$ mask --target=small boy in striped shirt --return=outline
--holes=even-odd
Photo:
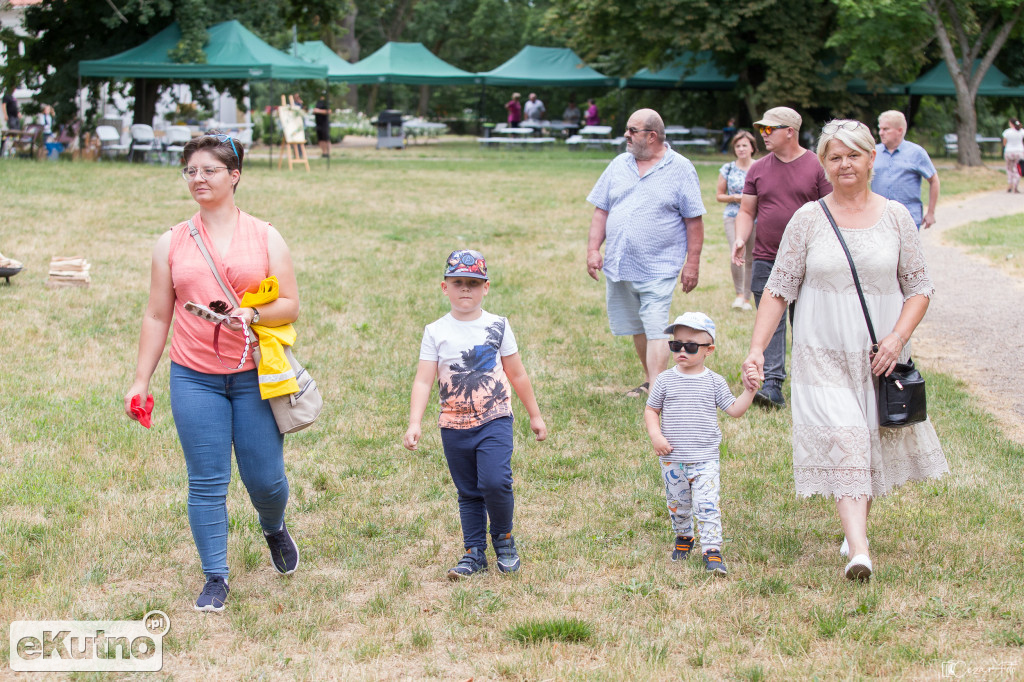
[[[751,405],[756,389],[745,389],[738,399],[733,396],[724,378],[704,366],[705,360],[714,350],[715,324],[708,316],[700,312],[685,312],[663,331],[674,336],[668,343],[673,354],[674,366],[659,374],[650,390],[644,417],[654,450],[660,459],[670,517],[676,536],[672,561],[682,561],[688,557],[694,545],[694,516],[698,522],[705,569],[712,574],[725,575],[727,570],[721,554],[722,535],[721,514],[719,507],[720,487],[719,446],[722,438],[717,417],[718,407],[732,417],[741,417]]]

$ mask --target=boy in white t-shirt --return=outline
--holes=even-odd
[[[721,555],[722,534],[721,513],[719,507],[720,485],[719,446],[722,438],[717,419],[717,407],[733,417],[741,417],[751,405],[757,389],[745,389],[738,399],[733,396],[724,378],[704,366],[705,359],[714,351],[715,325],[706,314],[698,312],[686,312],[663,331],[675,337],[668,343],[676,365],[658,375],[650,391],[644,416],[647,429],[655,451],[660,459],[670,517],[676,536],[672,561],[682,561],[688,557],[694,543],[693,521],[695,516],[700,525],[701,546],[706,571],[725,576],[727,569]]]
[[[538,441],[546,439],[547,431],[507,319],[482,310],[482,301],[490,286],[485,259],[478,251],[456,250],[448,256],[442,290],[451,303],[451,312],[425,327],[418,367],[411,391],[409,425],[402,444],[409,450],[416,450],[421,436],[421,421],[436,377],[438,381],[441,410],[439,423],[445,456],[457,490],[465,551],[458,564],[447,572],[449,580],[461,580],[486,569],[486,535],[488,519],[499,572],[512,573],[521,567],[512,532],[514,504],[512,485],[513,420],[509,388],[510,383],[530,415],[530,425]]]

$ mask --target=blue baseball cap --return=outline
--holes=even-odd
[[[682,326],[708,333],[711,337],[713,342],[715,341],[716,329],[714,322],[705,314],[701,312],[687,312],[682,315],[678,316],[672,324],[664,329],[664,333],[669,334],[674,334],[676,326]]]
[[[448,256],[444,277],[470,277],[488,280],[486,261],[480,252],[466,249],[454,251]]]

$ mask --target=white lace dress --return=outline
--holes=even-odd
[[[870,338],[847,259],[821,207],[815,202],[800,207],[787,226],[765,292],[796,302],[792,352],[792,407],[795,487],[799,496],[821,495],[835,497],[883,496],[906,481],[942,476],[949,468],[930,420],[897,430],[878,426],[874,379],[870,371]],[[890,200],[877,224],[867,229],[841,229],[853,257],[878,340],[891,333],[906,299],[919,294],[930,296],[934,292],[915,225],[906,207]],[[910,355],[909,342],[899,358],[904,363]]]

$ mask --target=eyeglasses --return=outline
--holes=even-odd
[[[637,133],[644,132],[655,132],[650,129],[640,129],[633,127],[626,127],[626,131],[632,135],[636,135]]]
[[[843,128],[844,130],[853,131],[864,125],[858,121],[850,120],[844,121],[835,121],[825,124],[822,129],[822,134],[832,134]]]
[[[775,130],[781,129],[790,128],[790,126],[782,125],[754,125],[755,128],[759,133],[770,136]]]
[[[188,182],[195,180],[198,174],[204,179],[210,179],[216,176],[220,170],[227,170],[227,166],[211,166],[201,168],[191,166],[181,169],[181,176]]]
[[[714,344],[708,343],[686,342],[674,340],[669,340],[668,345],[671,352],[679,352],[684,351],[689,354],[694,354],[698,352],[699,348],[704,347],[708,347]]]

